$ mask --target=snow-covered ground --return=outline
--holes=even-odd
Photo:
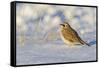
[[[33,43],[35,44],[22,46],[17,46],[17,65],[23,65],[34,64],[38,64],[51,63],[55,63],[68,62],[87,61],[92,61],[96,60],[96,48],[95,44],[89,47],[90,46],[83,45],[85,46],[79,45],[81,46],[70,47],[65,44],[61,43],[57,44],[49,43],[42,44],[44,43],[37,44]]]

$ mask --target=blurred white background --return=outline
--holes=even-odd
[[[0,22],[0,68],[12,68],[10,65],[10,2],[13,0],[1,0],[0,3],[0,19],[1,17]],[[100,1],[98,0],[87,0],[89,1],[85,0],[29,0],[28,1],[41,2],[55,3],[59,3],[72,4],[79,4],[82,5],[80,4],[87,5],[96,5],[100,6]],[[70,64],[56,65],[42,66],[35,66],[34,68],[41,68],[39,67],[44,68],[68,68],[66,67],[71,68],[77,68],[75,67],[79,68],[82,67],[80,68],[84,67],[82,68],[86,67],[85,68],[91,67],[92,68],[96,67],[97,68],[99,67],[99,64],[100,62],[96,62],[92,63],[84,63],[74,64]],[[25,67],[28,68],[33,68],[33,65],[32,67]],[[26,1],[28,0],[21,0],[22,1]],[[100,46],[98,49],[99,52],[100,48]],[[98,13],[98,17],[99,19],[99,15]],[[100,32],[100,31],[98,32],[99,34]],[[98,26],[100,26],[99,24]],[[99,46],[99,43],[98,44]]]

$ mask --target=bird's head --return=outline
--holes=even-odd
[[[67,22],[63,22],[65,23],[60,24],[61,28],[69,28],[70,26]]]

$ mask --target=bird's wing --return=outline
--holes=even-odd
[[[73,29],[71,30],[74,32],[71,32],[75,35],[73,36],[77,36],[75,38],[82,44],[84,44],[83,40],[79,37],[78,33]]]
[[[85,44],[89,46],[90,46],[90,45],[81,39],[76,31],[73,29],[73,33],[77,36],[77,38],[80,42],[81,44]]]
[[[77,32],[73,29],[71,28],[66,30],[65,32],[67,32],[67,33],[63,33],[63,34],[66,34],[64,35],[66,39],[68,39],[69,41],[71,41],[71,42],[79,42],[79,39],[77,38],[78,36]],[[66,36],[67,35],[67,36]]]

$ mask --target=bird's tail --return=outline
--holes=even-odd
[[[82,40],[81,41],[82,44],[87,44],[85,45],[91,46],[89,44]]]

